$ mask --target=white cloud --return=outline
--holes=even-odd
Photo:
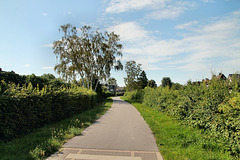
[[[180,15],[184,13],[184,11],[191,7],[196,6],[194,5],[196,4],[183,1],[172,1],[172,2],[165,6],[157,9],[158,10],[154,10],[150,13],[146,15],[147,18],[156,19],[158,20],[163,19],[173,19],[180,16]]]
[[[181,6],[174,6],[170,5],[166,7],[159,10],[154,11],[149,14],[146,16],[147,18],[156,19],[172,19],[177,17],[183,13],[186,8]]]
[[[199,71],[209,73],[211,69],[227,68],[232,68],[229,72],[234,68],[240,67],[240,27],[240,12],[236,12],[224,17],[220,17],[204,22],[199,22],[195,21],[176,26],[175,28],[190,30],[190,32],[180,39],[168,39],[164,40],[153,36],[150,32],[141,27],[137,22],[129,22],[120,24],[110,27],[118,33],[124,42],[124,60],[135,60],[139,63],[143,64],[143,68],[151,70],[157,69],[163,69],[169,67],[186,71]]]
[[[157,6],[164,6],[165,1],[169,1],[167,0],[111,0],[108,7],[106,8],[106,12],[109,13],[116,13],[127,12],[129,11],[142,9],[147,8],[153,8]]]
[[[123,56],[123,60],[135,60],[139,63],[143,64],[143,68],[146,70],[158,70],[162,69],[162,68],[156,65],[151,64],[160,60],[162,60],[166,59],[165,56],[172,55],[174,55],[176,52],[174,48],[171,48],[174,42],[162,40],[163,41],[156,41],[153,39],[155,38],[150,36],[150,32],[145,30],[136,22],[125,22],[127,23],[122,23],[108,28],[109,31],[114,31],[115,33],[120,35],[120,40],[124,42],[124,47],[123,52],[128,54]]]
[[[223,67],[228,69],[234,62],[236,67],[236,57],[239,61],[240,57],[239,55],[240,45],[240,40],[239,36],[240,34],[240,30],[238,26],[240,25],[240,16],[235,14],[231,14],[230,16],[224,17],[221,18],[199,27],[195,27],[195,32],[179,41],[185,48],[182,52],[177,53],[179,54],[186,53],[186,52],[191,54],[180,60],[172,61],[171,64],[175,63],[177,65],[182,65],[181,69],[192,70],[204,70],[212,68],[219,68]],[[231,63],[226,64],[227,61]],[[240,61],[237,62],[240,63]]]
[[[211,68],[212,67],[203,63],[198,62],[196,63],[192,62],[190,63],[185,64],[187,65],[176,67],[176,68],[181,70],[190,71],[198,71],[202,72],[200,71],[205,71],[209,72]]]
[[[126,22],[108,28],[107,30],[110,31],[114,31],[115,33],[120,35],[120,39],[123,41],[128,41],[135,42],[141,40],[142,40],[148,37],[148,32],[142,28],[135,22]]]
[[[40,69],[49,70],[50,69],[54,69],[54,67],[43,67]]]
[[[47,44],[45,45],[41,45],[41,47],[53,47],[53,44]]]
[[[49,14],[46,13],[42,13],[43,16],[47,16]]]
[[[30,64],[25,64],[24,67],[29,68],[30,66]]]
[[[193,21],[186,23],[175,26],[176,29],[189,29],[189,27],[191,27],[199,23],[197,22],[199,21]]]
[[[202,0],[207,3],[216,1],[214,0]]]
[[[141,10],[146,9],[149,11],[145,16],[146,18],[153,19],[172,19],[177,17],[181,15],[186,10],[190,7],[194,6],[194,4],[187,1],[167,0],[111,0],[108,5],[106,9],[106,13],[115,13],[130,12],[136,10]]]

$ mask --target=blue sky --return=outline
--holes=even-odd
[[[142,69],[146,72],[148,79],[154,79],[159,86],[163,77],[170,77],[173,82],[177,82],[184,84],[189,80],[196,81],[205,78],[211,78],[211,72],[218,74],[220,71],[226,75],[240,71],[240,0],[70,0],[66,1],[60,0],[9,0],[0,2],[0,67],[7,72],[12,70],[19,74],[32,74],[41,75],[45,73],[51,73],[57,75],[53,68],[57,61],[52,49],[52,45],[53,41],[57,40],[62,36],[58,29],[61,25],[69,23],[77,27],[88,25],[95,27],[99,27],[102,31],[113,31],[120,35],[121,41],[124,47],[122,61],[125,65],[125,61],[134,60],[138,63],[142,64]],[[113,70],[112,75],[120,86],[124,85],[123,79],[126,75],[125,71],[114,72]]]

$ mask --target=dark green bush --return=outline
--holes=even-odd
[[[31,132],[32,130],[43,126],[50,123],[58,121],[75,114],[91,108],[94,106],[97,100],[96,94],[94,91],[85,89],[80,87],[74,86],[67,88],[62,87],[57,90],[54,90],[50,87],[44,87],[41,91],[37,88],[32,87],[31,83],[20,87],[13,84],[9,85],[7,90],[2,94],[0,96],[0,140],[9,140],[20,135]]]
[[[26,83],[26,76],[22,76],[18,74],[16,74],[16,73],[12,71],[13,72],[2,72],[4,71],[0,72],[0,83],[2,80],[5,81],[7,83],[12,83],[19,84],[21,85]]]
[[[135,91],[131,91],[125,92],[124,97],[128,99],[135,100],[139,102],[142,102],[144,94],[144,91],[142,90],[133,90]]]

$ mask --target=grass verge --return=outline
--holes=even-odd
[[[25,160],[40,159],[44,159],[49,156],[53,153],[57,151],[67,140],[77,135],[80,135],[83,130],[94,122],[98,119],[111,107],[112,103],[112,99],[109,98],[104,102],[91,109],[80,114],[78,114],[54,124],[48,125],[30,134],[24,136],[20,138],[15,139],[9,142],[0,144],[0,159],[3,160],[18,159]]]
[[[230,160],[235,159],[228,152],[224,152],[222,148],[221,144],[216,143],[216,141],[210,139],[205,135],[195,128],[189,126],[183,125],[178,121],[174,119],[165,113],[162,113],[153,108],[146,106],[144,106],[140,103],[122,98],[133,105],[141,114],[153,132],[154,136],[155,136],[157,145],[158,145],[159,149],[165,160]]]

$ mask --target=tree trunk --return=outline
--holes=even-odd
[[[96,92],[99,81],[99,78],[96,83],[94,91]]]
[[[85,89],[85,85],[83,73],[82,74],[79,70],[78,72],[80,75],[82,79],[82,87],[84,87]]]

